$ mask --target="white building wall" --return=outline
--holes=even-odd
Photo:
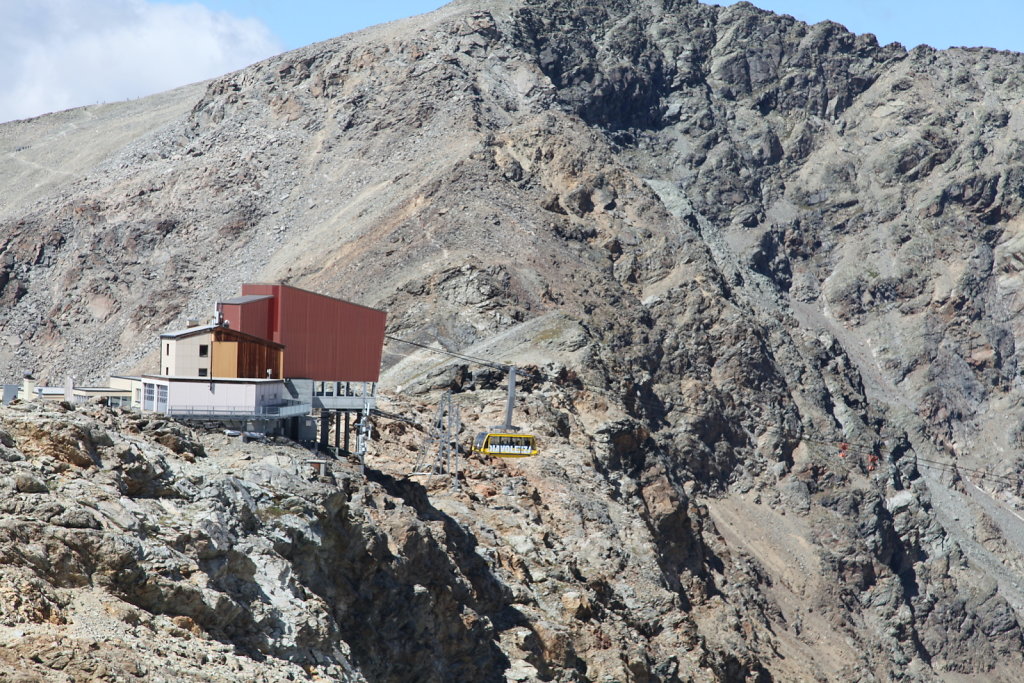
[[[35,391],[37,386],[37,381],[26,377],[23,381],[22,387],[17,396],[18,399],[25,402],[37,399]]]
[[[246,383],[204,382],[172,382],[169,400],[169,408],[172,412],[176,409],[193,410],[202,408],[231,409],[253,409],[256,405],[256,386]]]
[[[212,335],[207,333],[176,339],[161,339],[161,361],[160,374],[167,376],[194,377],[210,376],[212,364]],[[205,346],[206,356],[200,355],[202,346]],[[205,376],[200,373],[201,368],[206,370]]]
[[[279,404],[286,392],[283,380],[268,381],[264,380],[244,381],[204,381],[146,377],[140,381],[144,410],[155,410],[146,401],[147,391],[153,398],[150,403],[155,407],[162,388],[167,393],[166,411],[172,414],[234,413],[245,414],[258,413],[260,407]]]
[[[108,384],[112,388],[125,390],[129,390],[132,396],[131,403],[131,407],[137,409],[141,408],[142,400],[142,380],[138,377],[111,376]]]
[[[284,382],[279,382],[267,383],[266,382],[255,386],[257,405],[262,406],[279,404],[284,395]]]

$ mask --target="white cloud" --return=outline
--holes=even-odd
[[[173,5],[144,0],[0,0],[0,122],[84,105],[128,99],[162,91],[227,73],[284,50],[263,22],[212,11],[199,4]]]

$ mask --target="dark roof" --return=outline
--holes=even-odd
[[[142,380],[156,380],[182,382],[222,383],[282,383],[286,380],[281,379],[255,378],[206,377],[184,376],[171,376],[146,374],[141,377]]]
[[[285,345],[264,338],[239,331],[224,325],[214,327],[213,331],[214,341],[222,341],[226,338],[240,340],[245,340],[263,345],[280,349],[284,349]]]
[[[74,387],[73,392],[96,393],[123,393],[130,394],[132,389],[126,389],[107,387]]]
[[[272,299],[273,295],[245,295],[236,297],[221,302],[219,303],[233,305],[250,303],[256,301],[266,299]]]
[[[202,333],[208,333],[217,327],[216,325],[203,325],[165,333],[161,334],[160,338],[166,338],[175,339],[187,337]]]
[[[284,349],[285,345],[253,335],[236,330],[224,325],[205,325],[161,334],[160,339],[180,339],[201,334],[214,334],[220,337],[229,337],[229,338],[246,340],[280,349]],[[223,339],[217,339],[218,342]]]

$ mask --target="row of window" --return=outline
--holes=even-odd
[[[168,387],[163,385],[144,384],[143,399],[143,409],[149,411],[162,412],[166,412],[168,399]]]
[[[197,371],[199,377],[209,377],[209,372],[207,368],[199,368]],[[166,376],[170,376],[169,367],[165,366],[165,370],[164,375]]]
[[[199,357],[205,358],[209,356],[209,345],[205,344],[201,344],[199,347]],[[170,356],[170,344],[166,342],[165,347],[165,356]]]
[[[336,396],[362,396],[364,382],[328,382],[318,381],[314,383],[314,395],[331,397]],[[367,383],[367,390],[372,396],[373,392],[374,383]]]
[[[209,358],[209,345],[205,344],[200,344],[198,354],[200,358]],[[198,377],[209,377],[209,370],[206,368],[198,368]],[[170,357],[170,343],[165,343],[165,356]],[[163,375],[170,376],[169,366],[165,366]]]

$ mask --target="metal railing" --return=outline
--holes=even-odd
[[[311,404],[299,402],[291,402],[275,405],[262,406],[263,415],[285,418],[309,414],[312,409]]]
[[[165,412],[168,416],[187,419],[282,419],[310,414],[312,407],[309,403],[292,401],[273,405],[251,406],[194,406],[170,408]]]

